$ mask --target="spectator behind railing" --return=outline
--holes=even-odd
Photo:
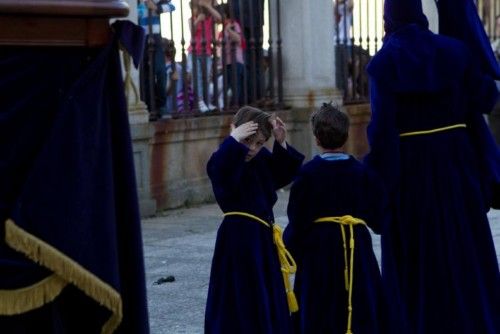
[[[160,115],[166,113],[165,108],[166,99],[165,88],[166,83],[165,70],[165,66],[160,27],[160,14],[174,10],[175,8],[170,2],[170,0],[140,0],[138,4],[138,17],[139,23],[145,31],[147,35],[144,56],[140,73],[141,75],[141,92],[142,98],[147,105],[150,113],[150,120],[154,120],[158,119]],[[149,89],[152,85],[152,90]]]
[[[248,103],[260,105],[262,103],[261,99],[263,98],[262,93],[263,73],[262,69],[263,43],[263,33],[264,17],[263,12],[264,0],[229,0],[228,3],[230,3],[233,10],[234,17],[243,27],[243,33],[244,37],[247,42],[247,47],[245,51],[245,61],[247,77],[246,83],[247,88],[246,95]]]
[[[189,21],[189,25],[191,32],[191,43],[188,49],[188,71],[192,73],[194,91],[196,100],[195,107],[199,112],[203,113],[217,109],[208,98],[208,84],[212,75],[212,47],[214,32],[214,22],[221,22],[221,16],[218,11],[214,8],[212,0],[192,0],[190,3],[192,15]]]
[[[339,89],[343,90],[346,98],[351,99],[353,95],[353,66],[352,43],[351,39],[352,35],[353,7],[354,5],[353,0],[336,0],[334,4],[334,19],[335,25],[334,29],[335,33],[334,39],[336,54],[336,82]]]
[[[193,108],[192,93],[191,87],[187,86],[185,91],[192,94],[188,98],[189,106],[184,107],[184,84],[189,85],[190,80],[188,76],[185,84],[182,74],[182,67],[180,63],[175,62],[176,49],[173,41],[168,39],[163,38],[162,41],[164,51],[165,61],[166,85],[166,101],[165,112],[161,116],[162,119],[172,118],[174,112],[181,112],[185,110],[190,110]]]
[[[245,64],[243,56],[243,53],[246,48],[246,42],[244,36],[242,36],[242,31],[240,23],[234,19],[229,3],[225,3],[220,5],[219,9],[223,17],[223,31],[219,32],[218,40],[220,47],[223,46],[224,50],[219,51],[221,56],[226,58],[222,59],[222,64],[225,64],[225,68],[227,80],[226,90],[231,92],[230,106],[242,106],[244,103],[243,83],[245,75]]]
[[[232,112],[246,103],[269,109],[283,108],[282,59],[282,42],[280,29],[271,34],[274,19],[279,23],[279,13],[280,1],[268,1],[268,32],[267,49],[263,50],[264,9],[262,0],[221,0],[222,4],[218,5],[215,0],[192,0],[189,4],[190,10],[183,9],[183,1],[179,2],[178,11],[162,16],[166,21],[162,28],[162,35],[175,43],[178,58],[182,59],[177,66],[172,66],[172,50],[167,51],[167,64],[165,64],[165,55],[161,47],[153,49],[149,46],[145,51],[150,53],[160,51],[162,64],[160,72],[165,78],[159,92],[153,90],[146,94],[146,83],[144,77],[149,74],[147,65],[141,69],[141,98],[148,103],[148,108],[152,115],[159,107],[164,108],[158,116],[165,118],[199,116],[217,108],[221,112]],[[145,29],[149,29],[146,3],[152,3],[159,10],[167,5],[170,13],[174,8],[170,0],[139,0],[139,20]],[[191,40],[187,44],[185,32],[184,25],[189,26]],[[153,31],[158,31],[159,27],[158,11],[152,11],[157,15]],[[155,67],[152,76],[152,86],[163,81],[154,79]],[[161,102],[161,94],[165,94],[165,102]],[[157,54],[152,54],[153,66]],[[271,6],[276,6],[276,12],[270,10]],[[245,24],[239,20],[238,16],[244,18]],[[153,96],[153,103],[146,101]],[[271,41],[271,36],[276,36],[275,40]]]
[[[335,33],[334,40],[335,46],[336,78],[336,83],[338,88],[344,91],[344,103],[350,103],[367,101],[368,95],[368,79],[365,68],[371,57],[368,50],[370,36],[366,36],[366,45],[362,39],[361,35],[355,37],[353,22],[354,0],[336,0],[334,3],[334,29]],[[358,20],[357,25],[360,32],[363,28],[363,22]]]
[[[334,12],[336,39],[336,43],[339,44],[351,45],[352,43],[351,39],[352,35],[353,12],[354,4],[353,0],[336,0],[334,6]]]

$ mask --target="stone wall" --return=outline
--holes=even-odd
[[[231,121],[232,115],[218,116],[202,117],[161,121],[152,123],[138,124],[131,125],[137,182],[142,216],[149,216],[154,214],[158,211],[189,205],[214,201],[210,183],[206,173],[206,164],[212,152],[216,150],[221,141],[228,135]],[[296,109],[275,112],[278,116],[284,120],[287,125],[289,142],[306,155],[308,159],[317,153],[314,140],[311,134],[309,122],[310,108]],[[365,130],[369,117],[369,107],[366,105],[346,106],[345,109],[351,117],[351,130],[347,147],[349,152],[360,159],[367,151]]]
[[[346,147],[347,152],[348,152],[358,159],[362,159],[368,152],[369,148],[366,131],[371,115],[370,104],[354,104],[350,105],[344,106],[345,111],[347,112],[350,118],[350,127],[349,138]]]

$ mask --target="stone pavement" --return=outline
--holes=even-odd
[[[208,204],[195,207],[168,211],[156,217],[143,220],[143,236],[146,271],[146,278],[151,334],[203,334],[204,311],[210,271],[211,261],[217,229],[220,222],[222,213],[216,204]],[[500,210],[492,210],[489,214],[492,232],[495,242],[497,256],[500,264]],[[283,226],[287,223],[286,212],[286,206],[288,198],[288,191],[280,191],[278,202],[275,207],[276,222]],[[168,276],[175,276],[175,282],[155,284],[158,279]],[[378,236],[373,236],[373,244],[378,258],[380,251],[380,245]]]

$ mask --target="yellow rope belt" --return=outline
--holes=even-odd
[[[295,274],[297,267],[295,262],[289,251],[285,247],[282,237],[282,230],[280,226],[276,224],[270,224],[257,216],[244,212],[228,212],[223,214],[226,216],[244,216],[252,219],[272,229],[273,233],[273,241],[276,246],[277,252],[281,267],[281,271],[283,276],[286,292],[288,304],[290,312],[294,312],[298,311],[298,304],[289,279],[290,274]]]
[[[461,124],[456,124],[444,127],[436,128],[435,129],[418,131],[401,133],[399,136],[402,137],[419,135],[423,135],[435,133],[449,130],[459,128],[466,128],[466,124],[460,123]]]
[[[366,223],[361,219],[353,217],[349,215],[344,216],[330,217],[324,217],[316,219],[313,223],[327,223],[331,222],[339,224],[341,230],[343,242],[344,254],[344,265],[345,263],[344,273],[345,287],[348,292],[348,312],[347,327],[346,334],[352,334],[352,328],[351,330],[352,320],[352,301],[353,279],[354,250],[354,231],[353,226],[360,224],[366,225]],[[345,225],[348,225],[350,230],[350,241],[349,245],[350,249],[350,262],[348,262],[347,248],[346,241]]]

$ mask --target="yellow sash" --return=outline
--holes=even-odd
[[[402,137],[419,135],[423,135],[435,133],[449,130],[459,128],[466,128],[466,124],[460,123],[461,124],[456,124],[444,127],[436,128],[435,129],[418,131],[401,133],[399,136]]]
[[[295,261],[284,245],[282,238],[282,230],[280,226],[276,224],[270,224],[257,216],[244,212],[239,212],[236,211],[224,213],[224,216],[244,216],[252,219],[272,229],[273,233],[273,240],[276,247],[281,267],[281,271],[283,276],[286,292],[288,304],[290,312],[294,312],[298,311],[298,304],[289,279],[290,274],[295,273],[297,268]]]

